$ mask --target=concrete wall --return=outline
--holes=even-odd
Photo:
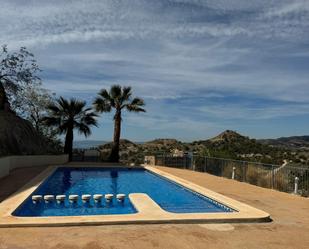
[[[62,164],[68,162],[68,155],[33,155],[29,156],[12,156],[8,157],[0,158],[0,178],[5,176],[9,174],[10,171],[16,168],[20,168],[36,166],[44,166],[49,165]]]

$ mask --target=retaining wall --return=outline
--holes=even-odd
[[[59,164],[67,163],[68,161],[68,155],[32,155],[28,156],[12,156],[0,158],[0,178],[5,176],[9,174],[11,170],[15,169],[16,168],[20,168],[38,166],[54,165]]]

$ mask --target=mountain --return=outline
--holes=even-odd
[[[257,140],[260,142],[264,144],[270,145],[270,146],[287,148],[297,150],[301,149],[308,150],[309,152],[309,136],[292,136],[290,137],[283,137],[275,139],[265,139]]]
[[[247,137],[241,135],[234,131],[230,130],[226,130],[218,135],[206,141],[213,143],[226,143],[243,142],[251,140]]]
[[[199,147],[199,154],[204,154],[216,157],[220,157],[236,159],[249,160],[259,161],[267,163],[282,163],[281,155],[279,158],[275,155],[280,155],[284,152],[278,149],[265,144],[260,143],[256,140],[242,135],[234,131],[227,130],[214,137],[207,140],[196,141],[192,143],[196,151]]]

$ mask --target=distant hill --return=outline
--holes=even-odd
[[[277,157],[277,155],[283,154],[283,151],[277,148],[272,147],[266,144],[263,144],[254,139],[241,135],[235,131],[227,130],[215,137],[207,140],[195,141],[191,144],[196,148],[199,148],[200,153],[204,153],[215,157],[220,157],[238,159],[244,159],[248,160],[261,161],[267,163],[281,163],[282,161],[281,156]]]
[[[156,139],[151,141],[145,142],[145,145],[152,145],[157,146],[155,145],[167,146],[177,144],[183,143],[182,142],[175,139],[164,139],[160,138],[162,139]]]
[[[195,141],[191,143],[186,143],[173,139],[158,139],[148,142],[143,145],[143,151],[148,154],[169,153],[175,149],[194,152],[196,155],[235,159],[275,164],[282,164],[283,160],[287,160],[299,163],[304,163],[309,160],[309,156],[307,157],[303,154],[295,153],[288,148],[276,147],[242,135],[232,130],[227,130],[212,138],[204,140]],[[299,139],[293,143],[299,142]]]
[[[270,146],[287,148],[292,149],[297,149],[295,150],[301,149],[305,149],[309,150],[309,136],[292,136],[290,137],[283,137],[276,139],[265,139],[257,140],[260,142],[264,144],[270,145]]]
[[[80,141],[74,141],[73,144],[73,148],[76,149],[84,149],[95,148],[101,145],[103,145],[109,142],[105,141],[99,140],[82,140]]]
[[[309,143],[309,136],[285,138],[276,139],[260,140],[253,139],[231,130],[227,130],[210,139],[201,140],[190,143],[182,142],[178,140],[170,138],[162,138],[142,143],[136,143],[126,139],[121,139],[120,144],[120,152],[121,160],[125,161],[142,163],[145,155],[166,154],[172,153],[175,149],[186,152],[193,152],[197,155],[202,156],[207,156],[252,161],[275,164],[282,164],[284,160],[292,161],[296,163],[309,163],[309,155],[303,153],[299,153],[291,149],[291,145],[300,147]],[[112,146],[112,142],[92,141],[83,141],[87,143],[80,143],[79,147],[98,147],[107,159]]]
[[[247,137],[243,136],[236,132],[231,130],[226,130],[215,137],[208,140],[206,141],[213,143],[226,143],[243,142],[251,140]]]
[[[125,149],[129,147],[137,147],[138,145],[131,141],[127,139],[120,139],[120,150]],[[109,142],[99,146],[99,149],[103,150],[106,149],[111,149],[113,144],[113,142]]]

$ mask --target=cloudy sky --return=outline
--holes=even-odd
[[[147,114],[126,114],[124,118],[123,137],[138,141],[142,141],[162,137],[172,137],[187,141],[208,138],[226,129],[231,129],[252,137],[261,138],[309,134],[309,0],[104,0],[48,0],[1,0],[0,28],[0,44],[8,44],[10,50],[25,46],[34,53],[43,71],[42,76],[45,87],[61,96],[82,98],[90,103],[101,88],[107,88],[112,84],[132,85],[136,95],[144,98],[147,104]],[[110,140],[112,136],[112,120],[110,115],[104,114],[100,119],[100,128],[94,129],[91,139],[101,139]]]

